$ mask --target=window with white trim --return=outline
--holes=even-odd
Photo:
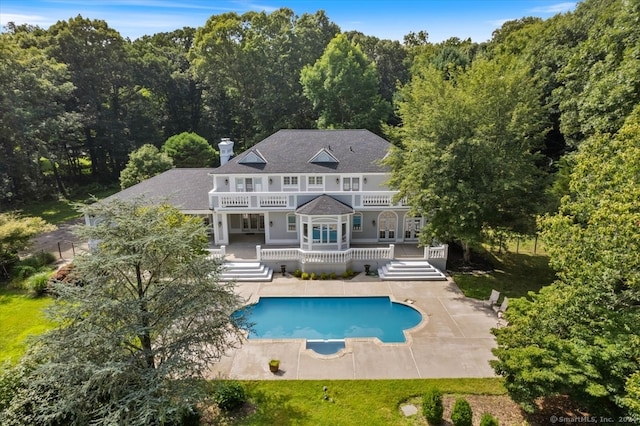
[[[294,213],[290,213],[288,214],[287,215],[287,231],[290,232],[296,232],[297,230],[297,219],[295,214]]]
[[[344,177],[343,180],[343,191],[359,191],[360,189],[360,178],[358,177]]]
[[[362,230],[362,213],[355,213],[352,217],[352,231],[357,232],[361,232]]]
[[[323,176],[308,176],[308,186],[311,187],[322,187],[323,185]]]
[[[293,187],[297,188],[298,184],[298,176],[284,176],[283,179],[283,186],[286,187]]]

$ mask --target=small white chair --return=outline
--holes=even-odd
[[[489,298],[489,299],[484,301],[484,304],[491,307],[496,304],[500,296],[500,292],[494,289],[493,289]]]
[[[504,312],[505,312],[508,307],[508,298],[506,297],[505,296],[502,303],[499,307],[497,306],[493,306],[494,312],[495,310],[500,317]]]

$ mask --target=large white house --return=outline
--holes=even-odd
[[[408,204],[394,200],[395,193],[387,185],[390,169],[382,163],[391,146],[389,142],[367,130],[280,130],[244,152],[233,154],[234,142],[226,138],[219,143],[221,166],[215,169],[173,169],[114,195],[126,198],[143,194],[166,198],[184,212],[202,216],[209,227],[215,246],[225,246],[250,239],[258,246],[257,256],[259,261],[310,271],[341,271],[375,261],[391,261],[394,257],[394,244],[417,244],[419,232],[424,223],[424,218],[411,216]],[[425,258],[443,271],[446,266],[446,247],[425,249]]]
[[[377,243],[416,242],[423,218],[410,216],[408,205],[392,201],[395,193],[387,187],[389,168],[381,163],[389,151],[390,143],[367,130],[280,130],[246,151],[232,157],[233,141],[223,140],[220,144],[221,166],[213,171],[213,188],[209,193],[210,208],[213,212],[215,244],[230,244],[235,234],[255,233],[266,245],[296,245],[305,250],[346,250],[354,243]]]

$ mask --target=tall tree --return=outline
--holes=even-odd
[[[506,314],[510,326],[495,331],[498,344],[494,366],[497,373],[505,377],[505,385],[512,398],[531,411],[538,397],[567,394],[593,413],[625,414],[627,409],[638,415],[638,379],[640,375],[640,290],[640,236],[638,229],[640,220],[640,106],[636,108],[617,135],[597,134],[581,144],[575,157],[575,165],[570,177],[570,193],[563,198],[557,214],[544,217],[541,224],[551,264],[558,272],[558,281],[527,299],[513,300]]]
[[[210,17],[205,26],[198,29],[190,56],[194,72],[203,86],[203,107],[209,119],[203,125],[211,126],[198,132],[209,140],[217,140],[221,137],[232,137],[243,146],[249,146],[281,128],[308,128],[312,123],[310,104],[302,94],[299,78],[301,68],[319,58],[325,46],[340,29],[321,12],[311,15],[295,16],[292,10],[283,8],[270,13],[249,12],[242,15],[227,13]]]
[[[390,113],[390,105],[382,99],[379,89],[379,83],[375,65],[366,57],[358,46],[351,43],[345,35],[339,34],[331,41],[320,59],[312,66],[308,65],[303,68],[300,79],[303,86],[304,93],[312,102],[319,115],[318,128],[365,128],[380,134],[381,122],[387,119]]]
[[[536,214],[540,208],[544,177],[536,165],[538,145],[544,136],[546,127],[544,111],[539,102],[540,92],[529,76],[528,68],[513,60],[499,62],[476,59],[467,71],[458,70],[454,77],[447,77],[432,65],[414,68],[414,75],[410,83],[402,89],[398,110],[404,124],[391,136],[402,140],[402,147],[393,149],[387,161],[392,167],[391,186],[399,190],[399,198],[406,197],[415,214],[427,217],[427,222],[420,235],[422,244],[429,244],[432,238],[460,241],[464,249],[465,259],[469,260],[470,246],[482,241],[486,231],[499,229],[517,232],[533,232]]]
[[[161,152],[154,145],[146,144],[134,151],[129,156],[129,160],[126,166],[122,171],[120,175],[120,184],[122,189],[132,186],[144,180],[154,176],[172,168],[173,163],[170,157],[165,153]]]
[[[202,137],[194,133],[184,132],[180,134],[172,136],[165,142],[162,148],[162,152],[166,154],[172,159],[173,163],[176,167],[212,167],[214,162],[218,156],[217,151]]]
[[[210,364],[217,361],[230,347],[241,343],[244,320],[231,315],[243,303],[230,284],[217,281],[221,264],[206,257],[206,230],[199,218],[186,216],[167,204],[151,205],[143,199],[125,202],[96,203],[84,209],[85,213],[97,219],[96,225],[80,228],[78,236],[98,242],[95,252],[73,260],[83,286],[55,285],[57,298],[47,314],[59,327],[40,336],[23,361],[27,369],[8,408],[0,414],[1,424],[178,424],[182,413],[193,408],[207,396],[203,379]]]
[[[67,21],[59,21],[48,30],[50,37],[49,52],[57,60],[66,64],[70,73],[70,78],[75,87],[73,102],[66,105],[68,111],[80,113],[84,119],[82,132],[84,147],[90,156],[92,173],[96,177],[116,177],[117,173],[124,165],[132,144],[128,130],[125,107],[135,90],[131,82],[131,71],[127,43],[118,32],[108,26],[105,21],[88,19],[78,16]]]
[[[194,132],[198,131],[202,114],[202,89],[192,72],[188,58],[188,53],[192,46],[196,30],[190,27],[187,27],[167,33],[159,33],[152,36],[143,36],[132,43],[133,60],[136,65],[133,72],[135,80],[147,90],[152,100],[154,125],[163,132],[161,139],[165,139],[173,135],[185,132]],[[157,139],[149,143],[157,143]]]
[[[77,117],[65,112],[64,106],[72,97],[73,85],[67,81],[68,77],[66,66],[47,56],[44,51],[38,47],[38,39],[44,31],[34,28],[12,26],[9,32],[0,34],[0,99],[0,206],[35,199],[43,198],[51,193],[56,182],[64,194],[64,188],[58,172],[58,162],[64,161],[67,149],[65,136],[73,132],[78,123]],[[50,170],[52,176],[48,176],[42,166],[43,160],[52,162]]]

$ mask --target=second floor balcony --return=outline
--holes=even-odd
[[[217,211],[253,209],[274,210],[292,210],[324,193],[356,209],[371,208],[407,207],[406,200],[394,201],[395,191],[357,192],[332,192],[316,193],[308,192],[302,193],[280,192],[217,192],[213,191],[209,193],[210,207]]]

